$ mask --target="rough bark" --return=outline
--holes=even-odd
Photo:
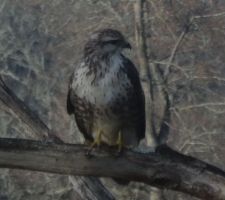
[[[2,139],[0,141],[0,167],[5,168],[12,168],[34,170],[45,172],[83,176],[109,177],[141,182],[154,186],[183,192],[202,199],[209,200],[225,200],[225,172],[213,166],[191,157],[180,154],[165,146],[159,147],[157,153],[145,153],[133,152],[128,150],[124,150],[123,154],[119,156],[115,154],[116,149],[106,147],[93,151],[90,157],[86,155],[88,147],[81,145],[45,143],[31,140],[13,139]]]

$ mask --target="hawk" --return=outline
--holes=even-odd
[[[67,110],[69,114],[74,114],[77,125],[80,131],[84,136],[86,140],[92,142],[91,149],[95,146],[99,146],[101,142],[105,143],[108,145],[118,145],[118,151],[120,152],[123,147],[134,147],[138,145],[140,140],[145,137],[145,103],[144,96],[140,81],[138,72],[133,63],[126,57],[122,53],[123,49],[127,48],[131,49],[131,45],[126,41],[124,37],[119,31],[111,29],[104,29],[93,33],[85,45],[83,55],[83,60],[75,69],[70,80],[67,102]]]

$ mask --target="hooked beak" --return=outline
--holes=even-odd
[[[123,44],[123,48],[126,48],[131,49],[132,48],[129,42],[125,41]]]

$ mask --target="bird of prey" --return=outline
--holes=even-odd
[[[138,145],[140,140],[145,137],[145,103],[143,91],[141,86],[138,72],[133,63],[126,57],[122,53],[123,49],[127,48],[131,48],[131,45],[126,41],[124,37],[119,31],[111,29],[103,29],[93,33],[85,45],[83,55],[83,59],[80,65],[76,66],[70,80],[67,102],[67,110],[69,114],[75,114],[76,123],[80,131],[84,136],[86,140],[92,143],[90,149],[98,145],[102,142],[108,145],[117,145],[119,153],[123,147],[134,147]]]

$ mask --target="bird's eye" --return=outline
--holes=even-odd
[[[121,41],[119,40],[111,40],[109,41],[108,42],[108,43],[116,45],[117,44]]]
[[[105,41],[104,40],[103,45],[105,45],[109,44],[116,45],[120,43],[120,40],[107,40],[109,41]]]

